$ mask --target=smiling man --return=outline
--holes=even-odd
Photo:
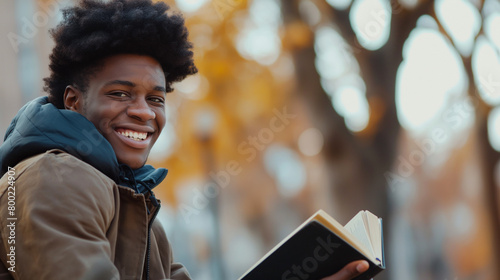
[[[173,83],[197,72],[193,59],[192,47],[181,15],[167,15],[168,6],[163,3],[153,3],[149,0],[120,1],[107,1],[83,0],[78,5],[65,10],[63,20],[51,33],[56,43],[50,58],[50,77],[45,79],[45,89],[49,95],[31,101],[20,110],[9,127],[0,150],[1,175],[0,186],[1,239],[0,254],[0,279],[191,279],[183,266],[173,262],[172,252],[163,228],[155,218],[161,207],[152,190],[165,178],[167,170],[153,168],[145,163],[165,124],[165,98]]]
[[[149,0],[120,0],[101,2],[94,0],[82,0],[78,6],[64,10],[64,20],[52,32],[56,44],[50,57],[50,77],[45,79],[48,96],[35,99],[24,106],[15,117],[8,129],[0,151],[0,214],[0,279],[191,279],[183,265],[174,262],[171,249],[163,228],[155,218],[161,207],[152,190],[165,178],[167,171],[162,168],[156,169],[145,163],[165,124],[165,98],[173,83],[197,72],[183,19],[180,15],[167,15],[168,6],[161,2],[153,3]],[[366,262],[353,262],[328,280],[349,280],[368,268]]]

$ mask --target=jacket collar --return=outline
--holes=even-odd
[[[167,169],[161,168],[156,169],[150,165],[145,165],[138,169],[131,169],[128,165],[124,164],[120,164],[119,169],[120,169],[119,180],[119,185],[127,186],[133,189],[138,193],[144,193],[148,192],[152,193],[152,189],[162,182],[166,176],[168,171]]]

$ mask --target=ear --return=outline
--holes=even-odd
[[[71,85],[66,87],[63,98],[64,98],[64,105],[65,109],[70,110],[77,112],[81,112],[83,108],[83,95],[80,90]]]

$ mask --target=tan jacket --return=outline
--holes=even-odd
[[[153,219],[150,235],[149,279],[190,279],[189,275],[182,265],[173,262],[172,251],[163,228],[154,217],[158,210],[145,195],[135,193],[132,189],[120,186],[95,168],[69,154],[56,150],[52,150],[25,160],[18,164],[13,171],[15,180],[11,184],[15,188],[9,188],[8,172],[0,180],[0,230],[1,234],[0,259],[0,279],[56,280],[81,279],[145,279],[147,269],[148,224]],[[8,262],[13,256],[15,263]],[[15,270],[14,274],[8,268]]]

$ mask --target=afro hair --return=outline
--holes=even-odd
[[[115,54],[135,54],[151,56],[159,62],[165,75],[167,92],[172,91],[171,83],[182,80],[188,75],[195,74],[197,69],[193,61],[192,45],[188,40],[188,32],[185,26],[183,17],[178,14],[167,15],[166,11],[170,8],[164,2],[153,3],[149,0],[115,0],[104,2],[96,0],[81,0],[77,6],[63,10],[63,21],[50,32],[55,41],[55,46],[50,57],[50,76],[44,79],[45,85],[44,90],[48,93],[50,102],[60,109],[64,108],[63,96],[65,89],[68,85],[75,85],[85,93],[89,78],[99,66],[102,59]]]

